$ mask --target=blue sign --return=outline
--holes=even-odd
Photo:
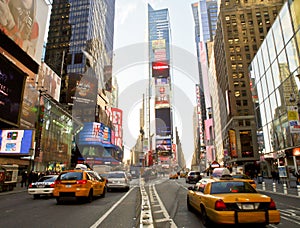
[[[30,149],[32,149],[32,144],[33,130],[16,130],[12,129],[14,130],[0,130],[0,153],[5,154],[19,154],[26,155],[30,154]]]

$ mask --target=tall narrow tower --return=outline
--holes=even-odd
[[[151,97],[151,93],[154,92],[155,132],[155,142],[154,163],[167,167],[170,165],[172,156],[172,145],[173,139],[172,130],[173,126],[172,121],[171,90],[170,51],[170,42],[171,38],[169,16],[168,9],[155,10],[148,4],[148,20],[149,64],[149,90],[150,92],[149,97]]]

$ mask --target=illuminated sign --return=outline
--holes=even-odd
[[[33,130],[0,130],[0,153],[7,154],[19,154],[26,155],[30,154],[30,149],[32,148]]]
[[[166,61],[162,61],[158,62],[152,62],[152,77],[167,77],[171,76],[169,74],[170,71],[169,70],[169,63]]]

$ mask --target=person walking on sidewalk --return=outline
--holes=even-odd
[[[26,188],[27,184],[27,177],[28,179],[27,175],[27,171],[23,171],[22,176],[21,183],[21,187],[23,187],[23,184]]]
[[[296,178],[296,185],[300,185],[300,169],[297,171],[293,172],[293,174]]]

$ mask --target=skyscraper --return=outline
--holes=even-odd
[[[195,40],[198,60],[199,78],[199,84],[196,85],[197,113],[197,118],[198,128],[197,137],[195,137],[196,151],[197,155],[193,157],[198,158],[198,159],[192,161],[193,165],[197,165],[202,162],[199,159],[200,157],[205,158],[205,154],[209,155],[213,151],[212,147],[210,150],[210,145],[205,145],[206,141],[204,133],[205,131],[205,120],[211,118],[211,105],[209,88],[208,83],[208,55],[208,43],[212,41],[215,33],[217,22],[217,0],[201,0],[197,2],[192,4],[192,10],[194,19],[195,27]],[[207,166],[204,164],[200,164],[200,166]],[[201,169],[205,169],[207,167],[201,167]]]
[[[216,76],[221,94],[219,98],[225,105],[226,109],[220,113],[222,128],[224,151],[217,151],[218,161],[226,164],[253,165],[255,161],[259,159],[258,154],[255,119],[250,87],[250,82],[248,74],[248,68],[250,63],[268,32],[282,6],[285,1],[281,0],[259,1],[244,1],[226,0],[221,2],[220,6],[219,17],[214,44],[214,51],[216,70]],[[228,154],[228,160],[224,160],[224,154]]]
[[[79,79],[82,74],[87,73],[88,68],[92,68],[93,73],[89,72],[90,76],[98,79],[97,92],[110,86],[105,85],[109,80],[111,83],[111,77],[105,76],[107,66],[111,66],[112,60],[114,25],[114,18],[115,0],[109,0],[100,1],[88,0],[76,1],[72,0],[54,0],[52,4],[52,10],[45,57],[45,61],[56,73],[62,77],[62,83],[61,102],[67,105],[73,103],[72,98],[73,81],[72,77],[77,77],[75,81]]]
[[[111,107],[112,59],[114,30],[115,0],[53,0],[49,31],[45,57],[45,61],[56,73],[62,77],[62,87],[60,101],[63,104],[71,111],[74,119],[78,119],[85,124],[82,131],[76,137],[77,151],[79,147],[80,154],[86,161],[90,161],[89,165],[111,163],[119,164],[123,156],[121,145],[116,145],[115,134],[113,131],[113,124],[110,117],[115,113],[122,113],[110,111]]]
[[[171,37],[169,16],[168,9],[155,10],[148,4],[148,20],[149,64],[150,69],[149,70],[149,91],[153,91],[152,85],[154,85],[154,94],[155,99],[154,103],[155,115],[155,139],[156,145],[155,158],[155,162],[161,164],[165,163],[170,164],[170,159],[172,155],[172,118],[171,97],[170,99],[171,89],[170,52]]]

